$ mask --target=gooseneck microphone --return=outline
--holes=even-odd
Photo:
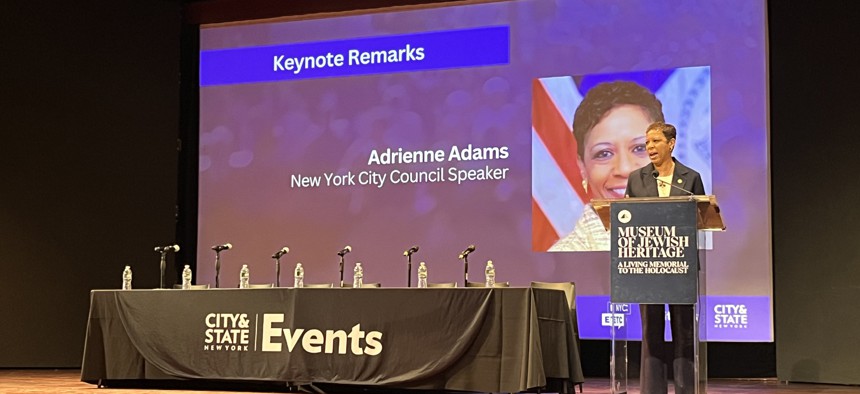
[[[211,247],[212,250],[218,252],[220,252],[224,250],[228,250],[232,248],[232,244],[230,243],[224,243],[226,244],[216,245]]]
[[[179,245],[175,244],[172,244],[172,245],[156,247],[154,249],[155,252],[163,253],[166,252],[178,252],[180,249]]]
[[[419,246],[415,245],[417,246],[414,246],[405,251],[404,251],[403,255],[405,256],[409,256],[415,253],[419,250]]]
[[[661,179],[659,179],[659,173],[657,170],[653,170],[651,174],[654,179],[661,185],[667,185],[673,188],[677,189],[681,191],[692,199],[694,197],[694,193],[691,192],[685,189],[675,185],[670,182],[667,182]]]
[[[346,254],[350,252],[351,252],[352,248],[350,248],[352,247],[347,245],[341,250],[337,253],[337,255],[342,257]]]
[[[278,259],[284,255],[288,253],[289,253],[290,249],[287,247],[285,246],[279,250],[272,255],[273,260],[274,259]]]
[[[475,246],[473,245],[469,245],[464,251],[460,253],[458,257],[459,259],[463,259],[469,255],[471,253],[475,251]]]

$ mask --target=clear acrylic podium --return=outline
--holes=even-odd
[[[703,394],[707,392],[707,347],[703,338],[706,322],[698,317],[705,317],[706,254],[699,248],[701,231],[724,231],[725,228],[715,196],[656,197],[615,199],[594,199],[591,203],[606,228],[611,231],[611,298],[608,312],[611,343],[610,368],[610,393],[615,394],[640,393],[638,385],[630,385],[628,342],[631,338],[629,318],[640,304],[680,304],[693,305],[693,388],[692,393]]]

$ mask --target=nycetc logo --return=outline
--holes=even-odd
[[[716,304],[713,309],[715,313],[714,320],[714,328],[737,328],[744,329],[748,327],[748,309],[746,305],[742,304]]]
[[[249,343],[250,331],[250,322],[247,314],[241,313],[210,313],[205,318],[205,324],[206,328],[205,333],[204,346],[203,350],[208,351],[214,351],[247,352]]]
[[[609,312],[601,314],[601,326],[608,327],[614,327],[621,328],[625,326],[627,316],[631,315],[631,308],[630,304],[622,303],[608,303],[607,310]]]

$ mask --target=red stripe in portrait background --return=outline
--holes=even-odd
[[[577,149],[576,142],[571,132],[571,126],[567,124],[564,118],[541,82],[535,78],[533,82],[532,120],[534,129],[561,172],[582,201],[588,201],[589,197],[582,186],[582,177],[576,163]],[[532,242],[533,250],[545,251],[561,237],[556,231],[536,200],[532,198]]]

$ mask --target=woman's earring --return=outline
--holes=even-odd
[[[583,180],[582,183],[582,185],[586,193],[588,193],[588,182],[585,180]]]

